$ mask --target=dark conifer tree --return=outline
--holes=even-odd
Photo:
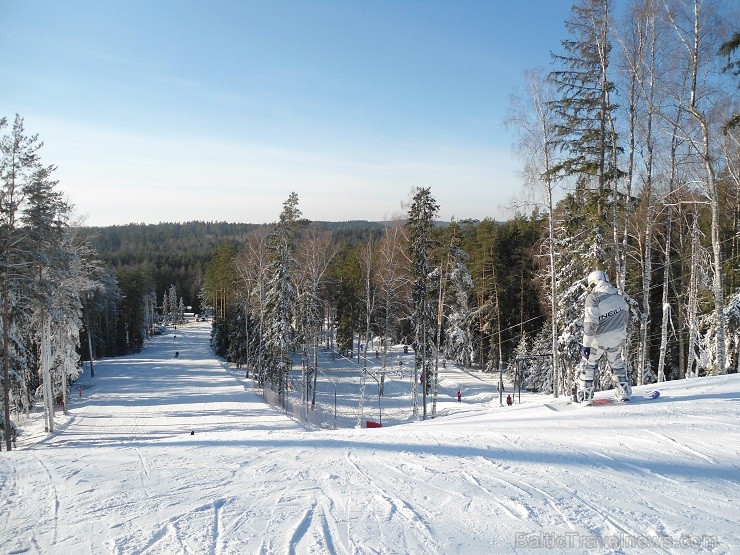
[[[264,343],[263,371],[268,381],[276,388],[279,395],[284,393],[288,372],[292,363],[290,355],[293,344],[293,323],[297,298],[296,289],[291,277],[296,263],[293,255],[295,238],[301,221],[301,212],[298,208],[298,196],[292,193],[283,205],[283,210],[270,238],[270,249],[272,253],[272,260],[268,269],[269,280],[266,298],[263,339]]]
[[[571,38],[562,41],[565,54],[553,55],[555,63],[560,67],[550,73],[550,78],[562,96],[550,103],[556,115],[555,134],[555,144],[562,154],[559,161],[552,166],[550,173],[558,177],[575,175],[592,177],[595,181],[598,192],[602,195],[608,188],[609,182],[618,176],[615,153],[617,142],[613,118],[616,107],[610,99],[615,85],[609,80],[608,71],[611,49],[609,37],[609,24],[611,0],[578,0],[572,9],[572,17],[565,22]]]
[[[436,300],[432,272],[431,257],[434,247],[433,230],[439,207],[432,195],[430,188],[415,188],[413,192],[413,197],[409,210],[406,225],[409,236],[409,257],[412,262],[412,297],[413,311],[411,317],[415,340],[414,345],[416,358],[414,387],[412,391],[415,415],[418,415],[417,383],[421,380],[423,401],[423,417],[426,418],[426,398],[431,389],[431,384],[434,374],[434,342],[436,322]]]

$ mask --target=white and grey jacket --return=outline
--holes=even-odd
[[[626,329],[628,317],[628,304],[610,283],[603,281],[599,281],[587,297],[585,303],[583,347],[616,347],[622,344],[626,337]]]

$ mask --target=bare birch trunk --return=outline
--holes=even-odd
[[[696,359],[696,351],[698,340],[698,320],[697,315],[698,295],[699,251],[700,247],[699,240],[698,213],[694,212],[694,217],[692,231],[691,264],[691,271],[688,302],[688,346],[686,376],[688,378],[693,378],[698,377],[698,362]]]
[[[668,327],[671,311],[671,306],[668,300],[668,291],[670,278],[672,219],[672,210],[669,206],[669,211],[667,225],[663,279],[662,302],[661,341],[659,359],[657,373],[657,381],[661,382],[665,381],[665,362],[668,345]]]
[[[50,329],[49,319],[42,313],[41,352],[42,375],[43,383],[45,414],[45,431],[50,433],[54,431],[54,406],[53,387],[51,379],[51,360]]]

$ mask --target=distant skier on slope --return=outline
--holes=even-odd
[[[623,298],[609,282],[606,273],[600,270],[594,270],[587,276],[587,283],[590,291],[585,302],[584,330],[581,366],[575,400],[579,402],[592,400],[594,385],[594,372],[604,354],[617,383],[615,396],[620,400],[629,400],[631,389],[622,352],[626,337],[626,330],[628,315],[628,306]]]

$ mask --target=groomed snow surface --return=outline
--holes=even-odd
[[[393,425],[384,417],[384,428],[309,429],[263,402],[240,371],[214,358],[208,346],[209,325],[197,324],[155,338],[141,354],[96,362],[94,379],[86,373],[79,382],[87,387],[80,396],[76,385],[68,416],[57,413],[55,434],[44,434],[40,413],[22,421],[17,450],[0,454],[0,553],[91,554],[250,554],[397,553],[401,554],[580,553],[740,553],[740,375],[662,383],[657,401],[641,398],[656,386],[637,387],[631,403],[581,408],[568,407],[565,400],[523,395],[521,404],[500,407],[494,380],[449,367],[444,370],[437,419]],[[408,401],[410,386],[386,388]],[[458,403],[454,393],[463,387],[463,403]]]

